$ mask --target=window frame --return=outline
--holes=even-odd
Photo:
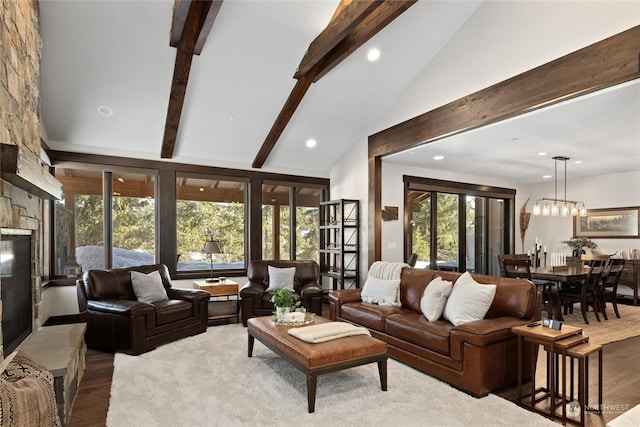
[[[156,203],[156,261],[168,266],[172,279],[199,279],[209,277],[211,271],[195,272],[177,271],[176,199],[177,201],[176,181],[177,175],[200,175],[207,179],[236,180],[245,182],[245,268],[225,271],[220,270],[219,274],[230,277],[237,276],[247,276],[246,265],[250,259],[261,259],[262,245],[261,225],[262,217],[262,185],[266,182],[273,182],[294,187],[318,187],[321,191],[321,201],[329,200],[330,179],[323,178],[217,167],[110,156],[105,156],[49,150],[52,168],[74,168],[86,170],[118,172],[144,173],[151,170],[156,179],[155,199]],[[66,277],[54,274],[52,259],[54,247],[55,230],[53,230],[54,218],[53,200],[43,204],[44,232],[43,241],[49,242],[49,247],[42,259],[48,259],[43,264],[43,277],[53,281],[73,283],[79,277]],[[295,257],[295,245],[291,244],[292,250]],[[107,252],[112,251],[110,246]]]
[[[430,251],[431,255],[430,268],[434,268],[433,263],[437,253],[436,243],[437,237],[437,193],[457,194],[459,196],[458,207],[458,271],[462,272],[466,271],[466,261],[464,256],[467,250],[466,239],[466,196],[482,197],[488,199],[501,199],[505,201],[503,208],[503,214],[505,221],[502,238],[505,250],[511,252],[515,247],[515,200],[516,190],[512,189],[485,185],[442,180],[430,178],[403,175],[404,191],[404,259],[408,259],[412,250],[412,231],[409,204],[409,191],[421,191],[430,193],[429,197],[431,201],[430,210],[431,232]],[[489,271],[490,258],[484,255],[484,261],[481,266],[483,272]],[[482,249],[486,254],[489,243],[487,239]],[[488,222],[488,214],[483,220]]]

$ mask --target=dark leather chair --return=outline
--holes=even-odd
[[[247,327],[247,320],[252,317],[267,316],[272,314],[275,309],[270,300],[273,295],[272,291],[266,291],[269,286],[268,266],[279,268],[295,267],[294,286],[294,296],[297,300],[302,302],[302,306],[308,311],[322,316],[322,305],[323,291],[318,283],[319,277],[319,267],[315,261],[299,260],[294,261],[280,260],[251,260],[249,264],[247,273],[249,281],[240,291],[242,318],[243,325]]]
[[[205,332],[208,324],[208,304],[210,293],[193,289],[177,289],[172,287],[167,267],[162,264],[155,264],[108,270],[90,270],[84,273],[83,278],[77,281],[77,288],[81,318],[87,322],[85,341],[88,347],[125,353],[136,355],[150,351],[160,345],[193,335]],[[155,270],[159,272],[169,300],[156,302],[151,304],[137,301],[132,284],[130,272],[135,271],[147,274]]]

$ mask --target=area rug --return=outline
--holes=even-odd
[[[582,328],[585,334],[589,336],[591,342],[603,345],[627,339],[633,337],[640,336],[640,306],[623,305],[617,304],[621,318],[617,318],[610,303],[607,308],[608,321],[601,316],[601,322],[597,322],[594,314],[591,310],[587,313],[588,325],[584,323],[584,320],[578,305],[575,306],[573,314],[565,315],[565,324]]]
[[[390,359],[388,365],[388,392],[381,391],[376,363],[325,375],[318,377],[316,408],[313,414],[307,413],[306,376],[256,341],[253,358],[247,358],[247,329],[238,324],[209,327],[206,333],[180,340],[139,356],[116,354],[107,423],[110,427],[133,426],[256,426],[279,425],[324,426],[515,426],[558,426],[545,418],[523,409],[509,401],[493,395],[477,399],[425,374]]]

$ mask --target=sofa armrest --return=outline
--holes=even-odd
[[[302,302],[303,307],[308,311],[310,311],[320,316],[322,315],[322,305],[323,291],[317,282],[313,281],[314,282],[308,282],[302,285],[300,289],[300,295]]]
[[[361,302],[361,288],[356,289],[349,289],[337,290],[329,292],[328,298],[330,307],[330,319],[334,321],[341,317],[340,309],[342,304],[353,302]]]
[[[169,299],[182,300],[188,302],[192,305],[192,312],[194,317],[199,318],[208,318],[208,304],[211,295],[207,292],[202,290],[195,289],[173,288],[167,289],[167,295]]]
[[[138,301],[119,299],[105,299],[101,300],[88,300],[87,305],[89,310],[95,312],[107,314],[124,316],[129,317],[133,317],[147,315],[153,315],[154,311],[154,307],[150,304]]]
[[[512,327],[524,325],[531,320],[507,316],[497,318],[484,319],[463,324],[455,327],[450,331],[451,349],[451,355],[454,360],[462,361],[463,357],[463,348],[465,343],[480,347],[488,346],[493,343],[510,339],[516,337],[511,331]]]

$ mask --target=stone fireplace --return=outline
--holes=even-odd
[[[41,147],[39,108],[40,99],[39,84],[41,49],[41,42],[39,30],[39,12],[37,0],[0,2],[1,29],[0,58],[0,143],[17,147],[31,158],[39,159]],[[6,167],[2,166],[3,178],[0,182],[0,228],[15,230],[30,234],[32,238],[32,270],[31,274],[32,300],[32,323],[34,331],[38,329],[39,320],[39,307],[41,299],[41,270],[43,202],[41,198],[3,179]],[[4,302],[0,299],[0,312]],[[3,165],[6,159],[2,154]],[[0,277],[0,288],[3,281]],[[0,360],[5,360],[3,355]]]

